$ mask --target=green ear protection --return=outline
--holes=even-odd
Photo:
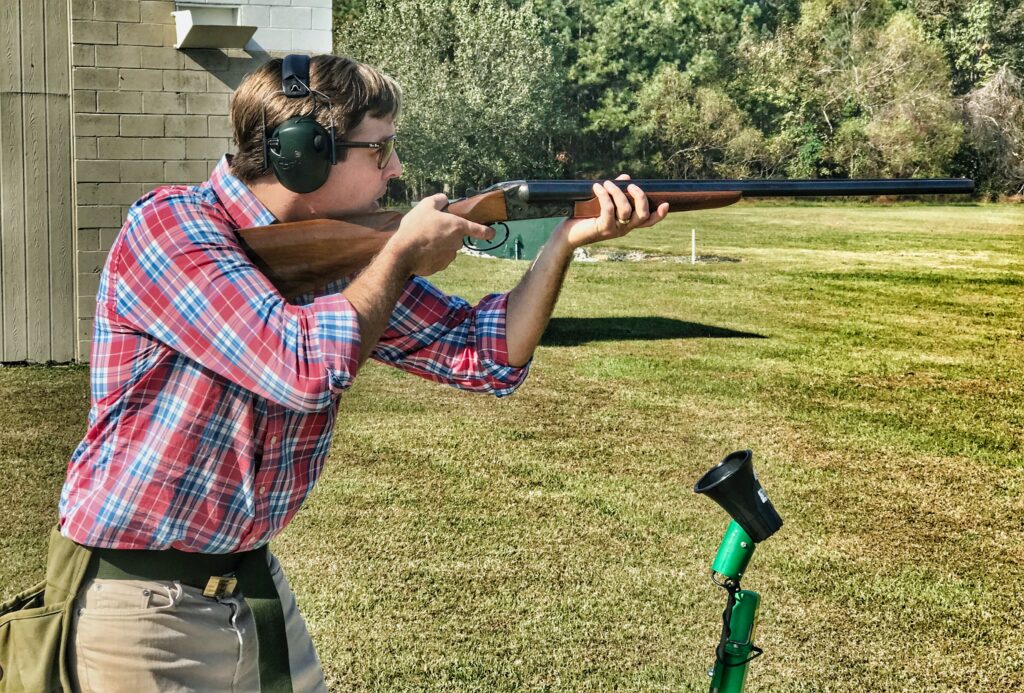
[[[282,123],[267,137],[264,104],[263,115],[263,166],[272,170],[280,183],[289,190],[299,193],[313,192],[326,182],[332,165],[336,164],[335,129],[332,121],[330,128],[325,128],[310,115],[293,117]],[[282,64],[282,93],[289,98],[323,97],[330,109],[330,99],[309,87],[309,56],[292,54],[285,57]]]

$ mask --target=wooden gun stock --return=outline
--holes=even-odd
[[[403,215],[390,210],[340,219],[321,219],[274,224],[269,226],[242,229],[237,232],[243,248],[253,262],[287,300],[292,300],[299,295],[321,289],[331,282],[362,270],[384,246],[398,228]],[[491,191],[453,202],[446,211],[466,219],[487,225],[510,220],[504,194],[500,191]],[[740,200],[742,193],[731,191],[653,193],[648,195],[652,210],[665,201],[669,203],[671,212],[698,210],[727,206]],[[596,197],[572,204],[572,218],[593,218],[600,214],[600,206]]]

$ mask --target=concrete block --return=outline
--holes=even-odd
[[[93,18],[94,6],[94,0],[71,0],[71,18],[74,20],[90,20]]]
[[[163,75],[164,71],[152,69],[139,69],[123,68],[118,71],[119,87],[122,90],[135,91],[163,91]]]
[[[206,92],[210,94],[229,94],[238,88],[239,83],[232,83],[229,81],[230,73],[210,73],[206,79]]]
[[[96,92],[91,90],[75,90],[73,100],[73,104],[74,112],[97,113],[97,101]]]
[[[78,315],[83,316],[94,315],[96,307],[96,296],[77,296],[78,308]],[[79,250],[86,250],[79,245]]]
[[[119,134],[118,125],[118,115],[79,113],[75,115],[75,131],[76,135],[87,136],[106,136]]]
[[[87,228],[95,231],[96,247],[88,249],[98,249],[99,237],[99,227],[119,227],[124,221],[120,206],[79,206],[78,211],[78,226],[82,229]],[[100,162],[115,165],[120,162]],[[80,230],[79,234],[81,239],[82,232]]]
[[[121,45],[101,45],[96,47],[96,65],[99,67],[132,67],[136,68],[140,67],[140,55],[138,46]]]
[[[84,211],[94,208],[86,207],[82,207],[78,209],[80,227],[77,233],[78,250],[99,250],[99,229],[95,228],[81,228],[82,223],[81,220]]]
[[[175,2],[166,0],[142,0],[140,9],[141,19],[141,23],[152,24],[174,24],[174,19],[170,12],[175,11]]]
[[[140,3],[136,0],[95,0],[94,18],[98,20],[117,22],[140,22]]]
[[[167,70],[163,72],[163,90],[169,92],[186,92],[201,93],[206,91],[207,87],[206,73],[201,72],[182,70]]]
[[[325,8],[329,9],[332,8],[332,0],[292,0],[292,5],[300,5],[315,8]]]
[[[160,115],[146,115],[124,115],[120,116],[120,135],[125,136],[150,137],[162,137],[164,134],[164,116]]]
[[[78,269],[80,273],[86,274],[97,273],[101,272],[105,263],[109,249],[105,250],[83,251],[78,252]]]
[[[333,16],[331,8],[316,8],[311,10],[311,29],[331,32],[333,25]]]
[[[230,64],[229,56],[220,50],[212,49],[186,49],[178,51],[182,57],[182,68],[188,70],[197,70],[205,72],[225,70],[229,68]]]
[[[181,138],[164,137],[160,138],[145,139],[142,143],[142,153],[141,158],[145,159],[170,160],[179,160],[185,158],[185,139]]]
[[[110,68],[82,67],[75,67],[73,70],[72,85],[76,89],[113,90],[118,88],[118,69]]]
[[[173,45],[173,38],[174,26],[123,23],[118,25],[117,35],[119,45],[137,45],[156,46]],[[171,43],[165,41],[168,35],[167,29],[170,29]]]
[[[271,20],[270,7],[257,5],[242,5],[239,9],[239,24],[260,27],[271,25]]]
[[[167,70],[182,69],[183,61],[181,52],[171,47],[157,46],[139,46],[140,58],[140,66],[144,68],[149,68]]]
[[[98,137],[96,141],[97,145],[97,157],[103,159],[139,159],[142,155],[142,138],[116,137]],[[118,116],[111,116],[115,118]]]
[[[235,90],[249,74],[256,70],[259,65],[248,61],[244,63],[240,63],[226,71],[210,72],[208,78],[209,90],[212,92],[229,92]]]
[[[170,115],[165,118],[165,135],[177,137],[204,137],[208,135],[208,118],[211,116],[201,115]]]
[[[99,287],[99,275],[88,273],[78,273],[77,280],[77,287],[79,295],[95,297]],[[91,323],[91,319],[88,321]]]
[[[143,95],[144,112],[150,114],[182,114],[186,112],[186,99],[185,94],[161,92],[145,92]]]
[[[200,183],[208,179],[212,168],[207,161],[169,161],[164,163],[164,180],[170,183],[195,184]]]
[[[330,31],[298,30],[292,30],[292,42],[294,47],[314,53],[326,53],[331,51],[332,47],[332,37]]]
[[[311,10],[307,7],[293,7],[272,7],[270,10],[271,19],[270,26],[280,29],[310,29],[312,25],[311,22]]]
[[[139,113],[143,112],[143,95],[141,92],[127,91],[112,91],[110,92],[98,92],[97,97],[97,112],[102,113],[112,113],[116,114],[133,113]]]
[[[255,33],[252,40],[265,50],[288,51],[292,49],[292,31],[281,29],[259,28]]]
[[[212,137],[233,137],[233,129],[231,125],[230,118],[226,116],[219,116],[209,115],[208,134]]]
[[[185,140],[186,146],[186,154],[185,158],[190,160],[205,159],[217,159],[229,150],[230,142],[225,138],[207,137],[209,138],[188,138]]]
[[[193,114],[224,115],[228,113],[229,98],[227,94],[187,94],[187,113]]]
[[[76,180],[82,182],[120,182],[120,170],[118,161],[92,160],[78,160],[76,163]],[[89,224],[91,226],[98,224]]]
[[[141,184],[135,183],[81,183],[77,183],[77,199],[79,205],[104,205],[131,204],[141,196],[143,192]]]
[[[164,163],[159,161],[120,161],[120,174],[122,182],[138,182],[152,184],[160,183],[164,181]]]
[[[74,145],[74,156],[77,158],[96,158],[97,152],[97,137],[76,137]]]
[[[117,227],[100,229],[100,249],[108,249],[112,246],[120,231],[120,225]],[[122,211],[122,219],[127,219],[127,206]]]
[[[90,44],[77,44],[72,46],[72,62],[73,66],[95,66],[95,46]]]
[[[72,43],[89,44],[117,44],[117,24],[113,22],[107,22],[76,20],[72,22]]]
[[[90,339],[92,335],[93,325],[93,321],[92,317],[87,319],[80,319],[78,323],[78,334],[79,340],[85,341]],[[83,276],[97,276],[97,288],[90,291],[94,296],[98,287],[98,279],[99,275],[80,275]]]

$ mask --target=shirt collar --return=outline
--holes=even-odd
[[[211,190],[217,197],[226,213],[237,228],[246,228],[269,225],[276,222],[276,218],[259,200],[249,187],[231,173],[230,167],[231,155],[224,155],[213,170],[208,181]]]

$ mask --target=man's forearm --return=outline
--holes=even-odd
[[[510,366],[523,366],[529,361],[547,325],[556,302],[573,252],[563,228],[559,227],[552,235],[531,267],[509,295],[506,320],[506,338]]]
[[[410,274],[407,261],[400,255],[392,251],[386,246],[356,278],[341,292],[349,301],[358,315],[361,345],[359,362],[361,366],[371,355],[388,323],[389,318],[408,281]]]

